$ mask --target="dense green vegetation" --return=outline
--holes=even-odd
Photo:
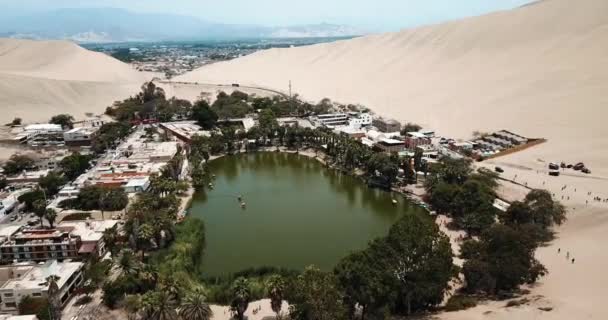
[[[128,136],[131,132],[131,127],[128,123],[122,122],[113,122],[111,123],[106,123],[102,125],[97,134],[92,141],[92,150],[98,153],[103,153],[108,149],[115,148],[119,144],[121,140]]]
[[[123,188],[112,188],[94,185],[92,186],[86,186],[80,189],[77,198],[65,200],[59,205],[63,208],[75,209],[88,211],[95,210],[108,211],[117,211],[122,210],[128,205],[128,197]]]
[[[47,175],[40,178],[38,182],[40,188],[44,190],[48,198],[49,198],[55,195],[60,191],[62,186],[66,184],[67,182],[66,178],[59,172],[51,171]]]
[[[276,315],[281,317],[281,301],[290,301],[290,318],[296,320],[374,318],[383,319],[393,314],[408,316],[434,309],[442,303],[452,281],[461,271],[465,280],[462,290],[447,303],[446,310],[456,310],[474,306],[476,302],[471,294],[497,296],[514,292],[523,284],[534,282],[548,272],[534,257],[536,248],[552,237],[551,228],[565,220],[564,208],[545,191],[532,191],[524,201],[514,203],[507,212],[500,212],[493,205],[496,198],[497,176],[487,171],[473,172],[470,161],[445,158],[432,165],[425,163],[419,150],[412,158],[380,153],[350,138],[328,130],[280,126],[276,117],[301,116],[327,112],[335,107],[327,98],[314,106],[296,99],[256,97],[238,91],[228,94],[221,92],[213,103],[201,99],[192,104],[176,99],[166,99],[164,91],[148,82],[139,94],[116,104],[106,111],[121,122],[105,128],[94,142],[95,151],[102,152],[130,132],[130,123],[150,119],[165,121],[180,119],[196,120],[206,130],[212,131],[209,137],[195,137],[185,154],[188,158],[193,186],[199,190],[204,189],[208,180],[207,162],[211,156],[240,151],[245,141],[247,149],[264,146],[283,147],[297,151],[304,148],[322,152],[328,165],[345,172],[361,176],[371,185],[385,188],[417,182],[417,171],[424,174],[428,201],[434,210],[453,218],[452,228],[466,230],[467,238],[462,245],[461,256],[465,260],[462,271],[452,263],[453,254],[448,237],[441,232],[431,216],[419,214],[406,215],[394,224],[387,235],[371,242],[368,247],[344,257],[332,270],[326,272],[310,265],[301,272],[268,267],[253,269],[222,277],[204,278],[198,267],[205,251],[205,229],[202,221],[191,219],[175,225],[180,202],[177,196],[187,186],[179,184],[177,173],[184,160],[181,154],[169,163],[160,176],[153,176],[150,191],[138,195],[128,210],[123,236],[115,230],[109,230],[103,235],[120,274],[116,279],[103,283],[103,301],[109,308],[122,307],[131,315],[137,315],[142,319],[207,319],[212,315],[208,302],[227,304],[236,319],[242,319],[251,301],[269,296]],[[243,117],[254,112],[259,113],[259,124],[247,132],[221,120]],[[101,190],[91,189],[74,202],[83,207],[100,207]],[[69,172],[77,172],[86,165],[72,158]],[[407,123],[403,132],[418,131],[421,127]],[[39,194],[34,192],[27,199],[33,208]],[[119,195],[113,203],[121,203]]]
[[[65,177],[69,180],[73,180],[82,174],[86,172],[91,166],[91,162],[93,159],[93,155],[83,155],[77,152],[76,152],[60,160],[59,166]]]
[[[431,174],[427,178],[425,186],[429,195],[428,201],[438,213],[449,214],[454,220],[455,227],[465,230],[470,235],[477,235],[482,231],[494,224],[498,211],[493,205],[496,196],[494,190],[497,186],[496,175],[490,172],[473,173],[470,166],[470,161],[465,159],[457,160],[445,158],[431,170]]]
[[[51,316],[49,310],[49,300],[46,298],[40,297],[24,296],[18,306],[20,316],[21,315],[36,315],[38,319],[43,320],[50,320]]]
[[[32,191],[25,193],[18,197],[18,201],[23,204],[25,205],[24,210],[27,212],[32,212],[34,208],[34,203],[38,200],[46,201],[45,200],[46,198],[44,193],[45,192],[40,189],[36,189]]]
[[[60,125],[65,129],[72,129],[74,126],[74,117],[68,114],[61,114],[54,116],[50,119],[49,123]]]
[[[31,157],[24,155],[17,154],[13,154],[9,159],[9,160],[5,162],[3,169],[4,169],[4,174],[8,176],[18,174],[24,171],[29,170],[35,169],[35,161]]]
[[[560,203],[554,200],[549,192],[542,190],[533,190],[528,194],[523,202],[513,202],[506,212],[499,212],[493,205],[497,178],[494,173],[482,170],[475,173],[471,170],[469,160],[442,159],[438,165],[432,167],[425,184],[428,194],[428,201],[434,209],[453,218],[453,227],[465,230],[470,238],[462,244],[461,257],[466,260],[462,271],[466,281],[463,291],[467,293],[482,293],[490,295],[507,295],[518,290],[519,286],[526,283],[533,283],[548,272],[534,255],[538,246],[551,239],[552,233],[551,229],[554,225],[563,223],[565,219],[565,209]],[[462,302],[453,301],[455,307]]]
[[[373,241],[366,250],[354,253],[342,260],[334,270],[344,294],[343,301],[352,318],[356,306],[360,306],[364,317],[366,313],[375,313],[388,308],[391,312],[410,314],[416,311],[426,310],[441,303],[445,294],[449,288],[449,282],[457,273],[457,268],[452,262],[453,253],[447,236],[441,232],[431,217],[419,214],[405,215],[391,228],[387,237]]]

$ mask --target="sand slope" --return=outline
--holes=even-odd
[[[268,50],[228,62],[215,64],[198,69],[175,80],[223,83],[237,82],[287,90],[289,80],[293,80],[294,90],[308,99],[317,100],[326,97],[345,103],[363,103],[379,113],[405,121],[415,121],[457,138],[468,138],[474,130],[493,130],[508,128],[528,136],[550,138],[551,142],[528,153],[528,159],[545,158],[570,161],[585,160],[608,177],[608,153],[602,151],[608,147],[608,126],[604,125],[608,100],[608,13],[608,1],[602,0],[547,0],[535,4],[507,11],[437,25],[325,44],[296,48]]]
[[[559,231],[558,238],[550,245],[538,250],[537,255],[550,271],[531,292],[532,304],[507,309],[504,302],[491,302],[466,311],[437,315],[438,319],[468,320],[483,319],[500,320],[505,319],[608,319],[608,313],[603,305],[608,284],[608,253],[602,246],[608,239],[608,203],[594,202],[593,197],[608,198],[608,104],[608,0],[545,0],[521,8],[432,26],[326,44],[286,49],[272,49],[231,61],[207,66],[180,77],[175,81],[194,81],[212,83],[238,83],[287,90],[289,80],[293,81],[294,89],[306,99],[317,100],[326,97],[345,103],[363,103],[378,113],[404,121],[414,121],[456,138],[469,138],[474,130],[490,131],[509,129],[530,137],[546,137],[549,142],[522,152],[483,163],[490,168],[500,164],[505,170],[504,177],[526,183],[531,187],[548,189],[569,208],[569,220]],[[570,171],[558,178],[549,178],[546,171],[548,161],[585,162],[593,171],[593,175],[582,175]],[[512,200],[520,198],[527,192],[507,183],[503,196]],[[577,261],[574,265],[566,261],[565,251],[570,251]],[[538,308],[553,308],[549,312]]]
[[[19,116],[26,122],[47,121],[49,117],[58,113],[69,113],[78,118],[83,116],[85,112],[101,113],[116,100],[125,98],[137,92],[141,84],[151,77],[135,70],[128,65],[103,54],[89,51],[69,42],[61,41],[39,41],[0,39],[0,111],[0,123],[5,123]]]

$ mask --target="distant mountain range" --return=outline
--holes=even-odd
[[[70,40],[80,42],[115,42],[184,40],[227,39],[241,38],[334,37],[363,35],[367,32],[348,26],[328,24],[322,24],[299,26],[271,27],[252,25],[234,25],[209,22],[195,17],[170,14],[140,14],[121,9],[107,8],[75,8],[73,9],[62,9],[41,13],[34,13],[17,16],[6,16],[0,18],[0,37],[34,39],[42,40],[57,39]]]

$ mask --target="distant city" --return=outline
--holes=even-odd
[[[85,44],[81,45],[87,49],[104,53],[124,62],[132,64],[138,71],[154,72],[162,74],[167,79],[186,73],[207,64],[229,60],[248,55],[257,51],[275,48],[287,48],[350,39],[354,37],[320,37],[318,38],[287,38],[228,40],[218,40],[175,42],[130,42]]]

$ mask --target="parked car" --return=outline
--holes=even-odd
[[[501,169],[503,168],[497,166],[496,168],[495,166],[495,171],[499,173],[504,173],[504,169]]]
[[[549,169],[552,170],[559,170],[560,168],[558,164],[554,163],[550,163],[549,165]]]
[[[591,174],[591,173],[590,169],[586,168],[584,168],[583,167],[582,172],[586,174]]]
[[[585,167],[584,163],[581,162],[574,165],[573,169],[577,171],[583,170]]]

